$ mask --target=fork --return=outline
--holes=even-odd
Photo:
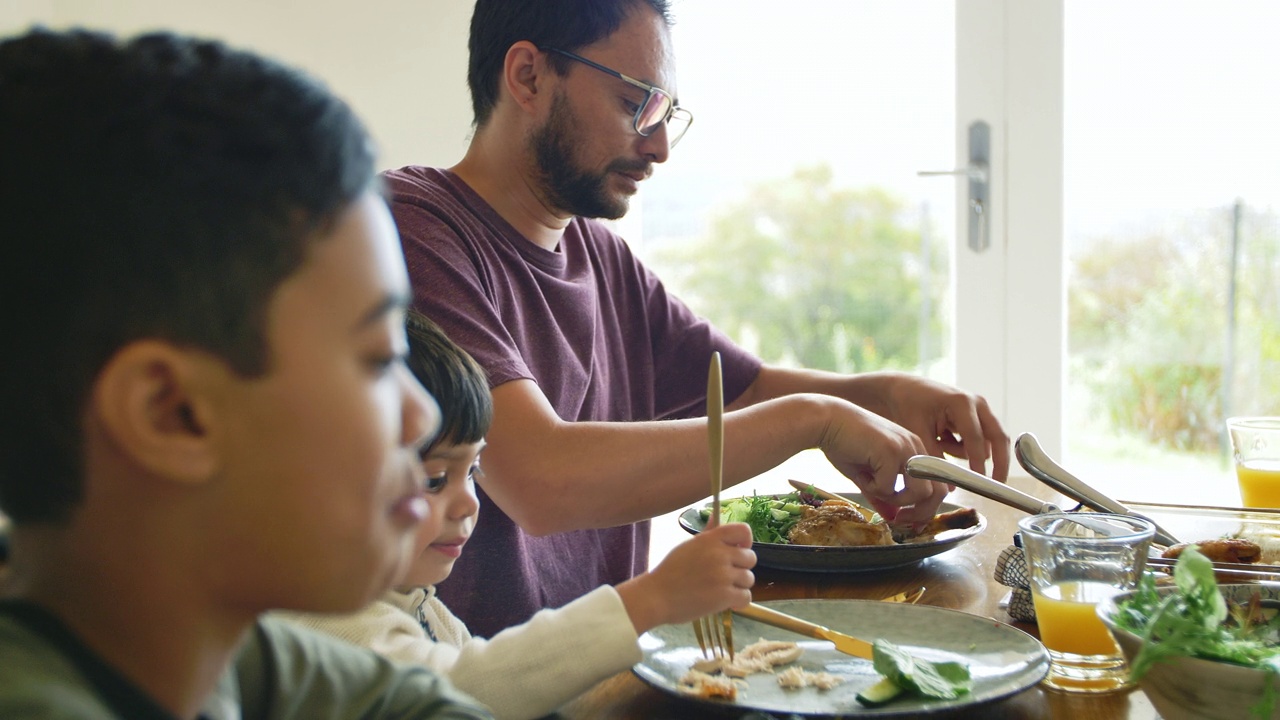
[[[720,352],[712,352],[709,370],[707,388],[708,443],[710,459],[712,502],[712,511],[706,525],[707,530],[717,526],[720,521],[720,494],[722,483],[723,461],[723,396]],[[734,656],[732,629],[732,613],[727,610],[701,617],[693,621],[694,632],[704,656],[711,659],[727,657],[732,660]]]
[[[924,594],[926,588],[922,586],[912,591],[906,592],[902,592],[882,598],[880,602],[886,602],[912,604],[916,604]]]

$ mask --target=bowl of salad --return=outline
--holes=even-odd
[[[1179,557],[1172,586],[1158,587],[1153,575],[1146,576],[1136,590],[1122,593],[1100,604],[1097,611],[1126,656],[1132,676],[1165,720],[1189,718],[1219,718],[1226,720],[1280,717],[1280,586],[1261,584],[1217,585],[1211,561],[1192,548]]]

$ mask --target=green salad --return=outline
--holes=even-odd
[[[1115,620],[1117,625],[1141,636],[1143,643],[1132,664],[1131,675],[1137,681],[1156,663],[1177,657],[1194,657],[1264,670],[1271,676],[1267,692],[1253,712],[1269,717],[1276,695],[1276,676],[1280,671],[1280,623],[1262,610],[1258,593],[1253,602],[1243,605],[1228,604],[1218,589],[1211,561],[1191,546],[1181,554],[1174,568],[1175,591],[1163,595],[1157,592],[1153,575],[1144,576],[1132,598],[1118,604]]]
[[[751,527],[754,541],[764,543],[787,544],[789,530],[802,518],[804,506],[816,504],[803,498],[799,491],[776,497],[757,495],[721,500],[721,522],[743,522]],[[701,510],[701,516],[704,521],[710,519],[711,509],[709,505]]]

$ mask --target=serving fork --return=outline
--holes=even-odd
[[[720,523],[720,494],[722,483],[723,459],[723,391],[720,352],[712,352],[707,383],[707,408],[708,446],[710,458],[710,478],[712,493],[712,510],[706,524],[706,530],[715,527]],[[693,620],[694,633],[705,658],[734,658],[731,611],[726,610]]]

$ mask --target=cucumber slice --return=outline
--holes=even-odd
[[[889,678],[885,677],[856,695],[858,702],[867,707],[876,707],[886,704],[905,691]]]

